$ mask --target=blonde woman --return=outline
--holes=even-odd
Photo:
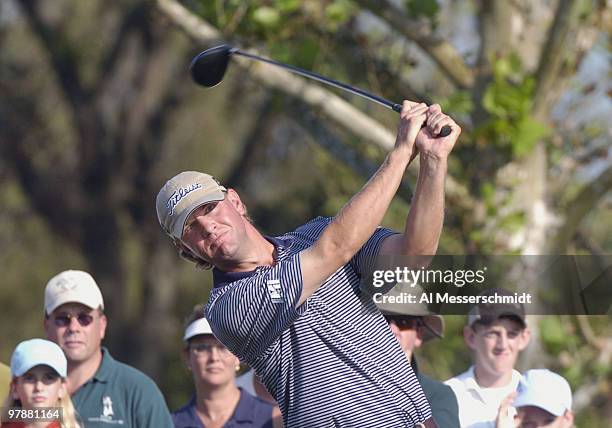
[[[67,361],[60,347],[54,343],[43,339],[32,339],[20,343],[14,350],[11,360],[11,373],[10,392],[4,403],[1,428],[80,428],[72,402],[66,388]]]

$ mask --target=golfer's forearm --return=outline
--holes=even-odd
[[[370,237],[381,222],[398,188],[405,170],[409,162],[411,151],[402,146],[389,153],[380,168],[368,182],[340,211],[312,247],[306,250],[301,258],[303,283],[303,290],[300,304],[316,290],[326,278],[343,265],[348,262]]]
[[[443,224],[444,216],[444,186],[447,169],[447,159],[433,159],[421,157],[420,169],[415,192],[407,219],[404,233],[400,250],[400,254],[411,255],[432,255],[436,253]]]

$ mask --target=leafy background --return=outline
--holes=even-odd
[[[0,360],[8,362],[13,347],[24,338],[42,335],[42,292],[49,277],[69,267],[92,271],[104,292],[110,321],[107,343],[115,356],[144,370],[158,382],[174,410],[193,393],[190,379],[179,358],[182,323],[192,306],[207,299],[211,278],[178,258],[157,224],[152,201],[163,182],[179,170],[208,170],[241,193],[258,227],[269,235],[286,231],[316,215],[333,215],[370,175],[391,143],[398,116],[370,102],[324,89],[324,104],[309,101],[311,81],[295,90],[292,82],[256,64],[233,60],[225,81],[215,89],[204,90],[191,84],[186,68],[195,53],[222,41],[362,87],[397,102],[404,98],[440,103],[463,126],[463,134],[451,160],[445,226],[439,252],[446,254],[584,254],[599,259],[612,252],[611,197],[610,9],[609,2],[580,0],[488,2],[484,1],[257,0],[191,0],[58,1],[11,0],[0,3],[0,151],[0,265],[3,269],[0,291]],[[608,427],[612,418],[612,335],[608,316],[541,316],[530,320],[535,339],[521,358],[520,368],[548,367],[563,374],[573,386],[578,427]],[[446,337],[419,351],[422,370],[443,380],[467,368],[470,357],[460,336],[464,318],[448,316]],[[401,228],[409,202],[416,170],[411,169],[384,222],[388,227]],[[338,97],[346,101],[342,109],[328,109]]]

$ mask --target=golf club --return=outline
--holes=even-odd
[[[212,87],[220,83],[224,76],[229,63],[229,59],[231,55],[239,55],[254,60],[263,62],[280,67],[299,75],[346,91],[370,100],[399,113],[402,108],[401,104],[394,103],[381,97],[376,96],[360,89],[294,66],[289,65],[241,51],[237,48],[224,44],[207,49],[196,56],[191,62],[190,69],[193,78],[196,83],[208,87]],[[437,137],[447,137],[452,131],[449,125],[445,125],[441,130]]]

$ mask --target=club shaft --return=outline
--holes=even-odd
[[[261,57],[245,52],[240,51],[238,48],[231,48],[230,54],[234,54],[280,67],[299,75],[348,92],[375,102],[385,107],[400,113],[402,110],[402,105],[390,101],[381,97],[372,94],[360,89],[320,75],[316,73],[293,66],[269,59]],[[447,124],[441,130],[437,136],[440,137],[445,137],[451,134],[452,130]]]
[[[301,76],[312,79],[325,84],[341,89],[370,100],[397,112],[401,112],[402,106],[401,104],[394,103],[388,100],[369,93],[360,89],[320,75],[297,67],[261,57],[241,51],[236,48],[232,48],[231,53],[267,63],[281,67]]]

